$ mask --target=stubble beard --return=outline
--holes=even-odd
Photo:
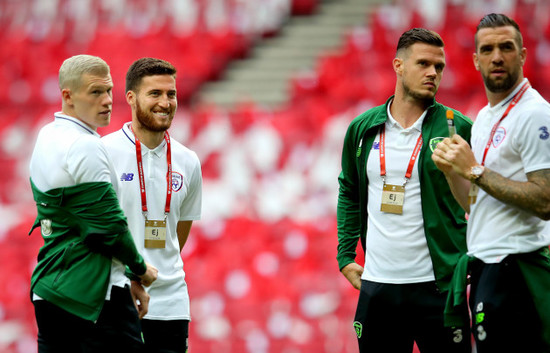
[[[408,85],[404,82],[402,82],[403,90],[406,96],[413,98],[413,99],[422,103],[425,105],[432,102],[432,101],[435,97],[437,90],[437,88],[435,92],[426,93],[422,93],[418,91],[412,90],[409,85]]]

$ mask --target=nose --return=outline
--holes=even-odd
[[[106,92],[105,95],[103,102],[103,105],[109,106],[112,105],[113,101],[112,94],[111,92]]]
[[[427,71],[426,75],[430,77],[436,77],[437,75],[437,68],[436,70],[435,65],[430,65],[427,70]]]
[[[157,104],[163,108],[169,108],[171,104],[171,102],[170,98],[166,95],[162,95],[159,100]]]
[[[502,53],[500,50],[501,49],[496,48],[493,52],[492,54],[491,61],[496,64],[500,64],[503,62],[503,58]]]

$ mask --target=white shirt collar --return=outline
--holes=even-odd
[[[98,132],[93,130],[81,120],[74,117],[69,116],[61,112],[57,112],[54,114],[56,123],[61,124],[68,126],[78,127],[79,128],[89,133],[98,137],[100,137],[99,133]]]
[[[508,96],[499,103],[494,106],[495,107],[490,107],[490,109],[495,110],[502,108],[508,105],[516,94],[520,91],[523,86],[528,80],[529,79],[525,78],[524,79]]]
[[[422,131],[422,127],[423,121],[425,117],[427,114],[428,109],[424,110],[424,111],[415,123],[410,127],[406,129],[405,129],[395,120],[390,111],[391,101],[387,106],[387,113],[389,126],[393,128],[397,128],[402,131],[405,132],[412,131],[410,130],[414,129],[420,132]]]
[[[152,149],[150,149],[142,143],[141,142],[141,146],[143,154],[152,153],[157,156],[159,157],[163,155],[165,151],[164,150],[166,143],[166,142],[163,138],[163,141],[156,147]],[[135,136],[133,132],[130,127],[131,122],[128,122],[124,124],[122,128],[123,132],[130,141],[135,145]]]

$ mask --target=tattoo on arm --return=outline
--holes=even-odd
[[[514,181],[504,177],[500,174],[496,172],[486,168],[484,174],[478,180],[477,184],[490,195],[503,202],[529,212],[542,219],[550,219],[550,169],[545,169],[532,172],[527,174],[527,182]]]

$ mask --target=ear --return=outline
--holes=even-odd
[[[524,46],[520,51],[520,57],[522,67],[524,65],[526,60],[527,50]]]
[[[126,93],[126,100],[128,104],[132,107],[134,107],[135,106],[136,96],[135,92],[130,90],[127,92]]]
[[[66,105],[71,106],[73,105],[72,100],[72,93],[70,89],[66,88],[63,88],[61,92],[63,103]]]
[[[396,74],[401,75],[403,72],[403,64],[404,62],[402,58],[395,57],[392,62],[393,68],[396,73]]]
[[[474,52],[472,56],[473,62],[475,67],[477,71],[481,71],[480,70],[477,54]]]

